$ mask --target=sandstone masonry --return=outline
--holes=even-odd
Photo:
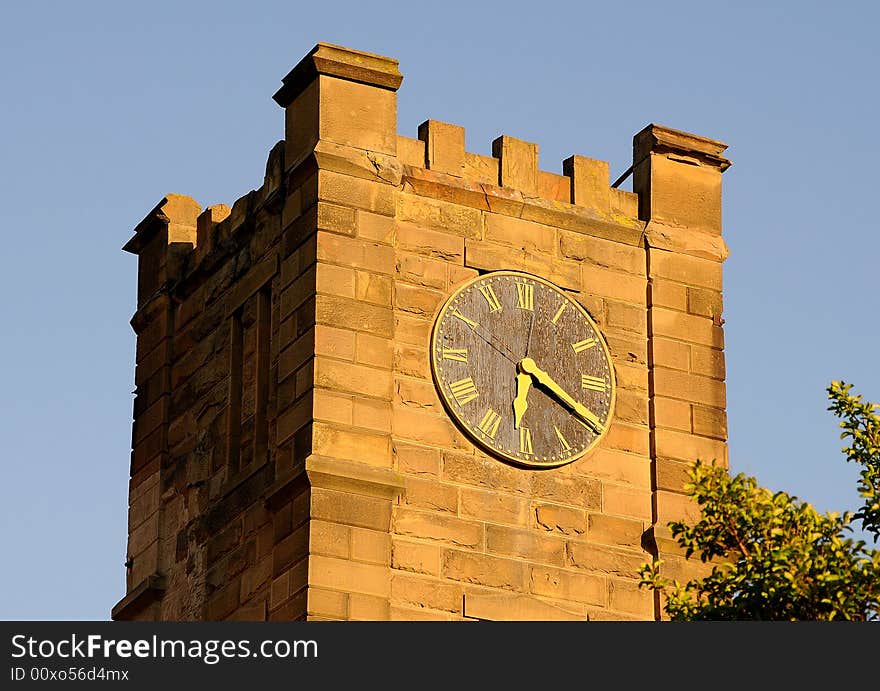
[[[538,145],[503,135],[492,143],[492,157],[466,152],[463,127],[428,119],[414,140],[397,134],[396,92],[403,78],[394,59],[320,43],[287,75],[274,98],[285,111],[286,137],[270,150],[263,185],[233,203],[203,208],[191,198],[169,193],[136,227],[124,249],[138,255],[137,310],[131,321],[137,336],[129,508],[127,596],[113,608],[113,619],[214,620],[373,619],[660,619],[659,602],[638,587],[637,566],[659,555],[668,572],[684,575],[698,567],[684,561],[664,526],[671,519],[697,515],[683,490],[686,466],[697,458],[727,463],[722,304],[721,174],[729,165],[720,142],[651,124],[634,136],[633,193],[610,187],[608,163],[576,155],[563,161],[563,176],[538,169]],[[588,310],[609,342],[619,387],[615,422],[597,449],[573,463],[553,470],[525,470],[488,457],[468,441],[445,413],[432,383],[428,353],[432,321],[454,286],[485,271],[515,269],[540,274],[568,291]]]

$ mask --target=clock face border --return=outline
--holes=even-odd
[[[468,440],[489,455],[525,469],[536,470],[556,468],[572,463],[582,458],[596,447],[609,431],[615,411],[617,389],[614,363],[602,332],[585,308],[575,299],[567,294],[563,288],[544,278],[524,271],[514,270],[498,270],[482,273],[455,286],[440,308],[432,323],[430,342],[430,362],[432,382],[447,413],[456,426]],[[578,450],[568,457],[554,461],[531,462],[510,454],[490,444],[482,439],[469,428],[469,424],[456,409],[443,387],[443,380],[438,370],[437,349],[438,327],[444,320],[452,304],[460,294],[471,286],[482,281],[503,276],[521,278],[540,283],[559,295],[583,317],[595,333],[607,364],[610,381],[608,407],[602,430],[583,450]]]

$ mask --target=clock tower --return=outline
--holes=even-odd
[[[231,204],[203,208],[189,197],[167,194],[136,227],[124,249],[138,256],[137,308],[131,322],[137,337],[125,597],[113,608],[113,619],[215,620],[426,619],[649,620],[662,618],[659,601],[638,586],[637,567],[659,557],[666,572],[684,578],[702,567],[685,560],[668,534],[667,522],[698,515],[684,488],[687,466],[698,458],[727,465],[722,303],[721,175],[729,165],[722,142],[651,124],[633,137],[632,193],[610,184],[608,163],[576,154],[562,162],[562,175],[539,169],[537,144],[503,135],[491,142],[491,156],[466,151],[463,127],[429,119],[419,126],[417,139],[397,134],[396,94],[402,80],[396,59],[319,43],[284,79],[273,99],[285,110],[285,138],[270,150],[263,184]]]

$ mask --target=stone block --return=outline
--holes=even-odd
[[[723,381],[726,377],[726,367],[724,354],[722,350],[715,348],[711,348],[695,345],[691,347],[691,371],[695,374],[706,376]]]
[[[723,441],[727,439],[728,430],[727,425],[727,416],[725,411],[717,408],[708,408],[700,406],[693,406],[693,430],[694,434],[710,437]]]
[[[445,262],[426,258],[415,254],[399,252],[397,260],[394,277],[396,281],[442,290],[447,287],[447,266]]]
[[[315,301],[315,319],[317,323],[331,326],[350,325],[354,327],[360,332],[365,332],[383,338],[392,338],[394,329],[394,316],[391,308],[372,304],[358,300],[352,300],[336,296],[319,294]]]
[[[645,305],[647,301],[647,283],[644,277],[612,270],[585,263],[581,265],[581,282],[582,290],[599,297],[620,300],[639,305]]]
[[[406,223],[431,229],[443,231],[466,238],[480,238],[482,234],[482,218],[479,210],[439,200],[404,193],[400,193],[397,197],[397,207],[396,218],[399,223]]]
[[[425,479],[411,478],[406,480],[406,504],[415,508],[434,511],[447,512],[455,515],[458,511],[458,490],[456,486]]]
[[[392,395],[392,381],[390,376],[371,367],[331,359],[324,357],[315,357],[314,381],[316,386],[334,390],[338,392],[346,392],[390,400]]]
[[[393,274],[395,265],[394,250],[386,245],[364,241],[358,238],[350,238],[319,231],[317,239],[317,260],[380,274]]]
[[[356,427],[389,435],[391,431],[391,402],[365,398],[355,397],[353,401],[352,424]],[[391,459],[390,455],[383,458],[382,466],[390,463]],[[390,447],[383,444],[383,453],[390,453]]]
[[[394,289],[394,305],[396,309],[423,318],[433,318],[446,296],[442,292],[428,288],[410,285],[403,283],[398,283]]]
[[[638,584],[629,579],[615,578],[609,578],[609,609],[635,615],[641,619],[650,621],[654,619],[654,604],[653,593],[648,589],[640,588]]]
[[[528,524],[529,512],[528,499],[503,492],[493,492],[480,490],[462,486],[459,490],[459,514],[463,517],[486,522],[524,527]]]
[[[688,287],[683,284],[663,279],[652,275],[649,281],[648,303],[649,307],[664,307],[686,312],[688,308]]]
[[[576,536],[584,534],[586,530],[586,512],[582,509],[546,503],[535,503],[534,508],[534,517],[536,528],[543,530],[558,533],[563,535]]]
[[[309,525],[309,553],[347,559],[350,555],[351,527],[341,524],[318,520],[312,520]]]
[[[662,250],[650,249],[650,256],[651,276],[678,282],[693,287],[700,287],[718,291],[722,290],[722,266],[720,262]]]
[[[529,562],[560,566],[564,566],[565,543],[562,538],[531,530],[488,524],[486,528],[486,547],[488,552],[497,555],[519,559]]]
[[[407,251],[430,258],[450,262],[463,262],[465,241],[463,236],[440,230],[425,228],[419,225],[397,221],[396,226],[396,245],[399,250]]]
[[[393,527],[395,534],[406,537],[437,542],[451,546],[466,547],[476,549],[482,549],[484,540],[484,532],[483,525],[477,522],[460,519],[452,516],[436,512],[422,511],[399,506],[394,513]]]
[[[689,402],[668,398],[658,397],[652,397],[651,403],[654,419],[654,424],[659,428],[665,428],[674,429],[686,432],[691,432],[691,406]]]
[[[392,568],[397,570],[428,575],[440,575],[440,557],[441,547],[437,544],[430,544],[402,539],[392,536]]]
[[[438,477],[440,473],[440,450],[432,447],[410,444],[394,439],[394,449],[397,468],[401,473],[426,477]]]
[[[556,244],[556,230],[552,227],[497,214],[487,214],[485,218],[485,239],[515,247],[532,252],[554,253]]]
[[[357,210],[357,237],[364,241],[385,244],[392,244],[394,239],[394,224],[393,219],[387,216],[372,213],[362,210]]]
[[[605,215],[610,214],[610,178],[608,162],[575,155],[563,160],[563,173],[571,179],[571,204],[592,208]]]
[[[433,578],[428,578],[400,573],[396,573],[392,576],[391,589],[391,598],[393,603],[416,608],[427,608],[457,613],[462,611],[462,586],[458,584],[439,581]]]
[[[351,395],[341,394],[326,389],[313,389],[313,413],[314,419],[344,425],[353,425],[353,400]]]
[[[568,564],[573,567],[596,573],[623,578],[638,579],[638,569],[649,559],[649,555],[640,549],[627,549],[597,545],[582,541],[569,541],[566,546]]]
[[[318,84],[320,103],[319,108],[320,138],[339,144],[395,156],[397,139],[397,121],[396,92],[389,90],[329,76],[320,75]]]
[[[559,247],[561,255],[573,260],[586,262],[598,267],[640,276],[644,276],[646,272],[646,256],[643,248],[638,247],[593,236],[583,233],[559,230]]]
[[[701,404],[712,407],[725,408],[726,390],[724,382],[667,368],[658,367],[653,370],[653,383],[655,396],[673,398]]]
[[[503,135],[492,141],[492,155],[499,160],[499,185],[516,189],[528,195],[536,196],[538,192],[538,145],[511,137]]]
[[[390,597],[390,572],[385,566],[369,564],[318,555],[311,555],[309,559],[309,586],[315,586],[325,589],[339,590],[350,593],[359,593],[386,598]]]
[[[531,497],[530,479],[528,473],[483,456],[472,456],[459,453],[443,452],[442,457],[442,477],[449,482],[471,485],[493,491],[502,491]]]
[[[565,176],[539,170],[538,173],[538,196],[544,199],[560,202],[567,204],[571,203],[571,179]]]
[[[419,125],[418,136],[425,145],[427,168],[452,175],[463,176],[465,169],[465,131],[462,127],[434,120],[428,120]]]
[[[596,544],[636,548],[640,547],[642,535],[647,526],[644,521],[618,517],[595,512],[588,515],[586,539],[590,542]]]
[[[401,406],[394,406],[392,416],[392,430],[396,438],[433,446],[451,449],[467,448],[468,444],[454,426],[447,416],[429,412],[424,412]]]
[[[607,483],[603,483],[602,492],[603,503],[601,508],[604,514],[645,521],[650,521],[652,516],[651,503],[651,489],[643,489]]]
[[[319,588],[313,586],[308,589],[308,601],[307,608],[308,614],[324,618],[331,619],[343,620],[348,618],[348,595],[347,593]]]
[[[351,528],[351,558],[358,561],[390,566],[391,554],[391,537],[387,532],[362,529],[358,528]]]
[[[443,551],[441,572],[444,577],[450,580],[521,592],[525,592],[528,575],[528,568],[524,562],[477,553],[448,549]]]
[[[330,171],[322,170],[318,174],[318,198],[322,201],[331,202],[343,206],[347,206],[385,216],[393,216],[395,212],[396,200],[396,190],[388,185]]]
[[[374,433],[359,429],[337,427],[321,422],[316,421],[312,427],[312,448],[314,453],[329,457],[355,461],[375,466],[391,468],[392,464],[391,441],[389,434]]]
[[[655,434],[656,453],[658,457],[663,457],[690,461],[701,460],[705,462],[719,461],[726,463],[727,455],[727,446],[720,440],[697,436],[671,430],[658,429]]]
[[[398,134],[397,151],[397,158],[402,164],[419,168],[425,168],[426,164],[426,146],[425,142]]]
[[[382,531],[388,531],[391,519],[391,503],[383,499],[318,488],[313,488],[311,494],[311,514],[312,518],[353,526]]]
[[[529,592],[538,595],[556,599],[602,606],[607,604],[607,588],[605,576],[582,574],[551,567],[534,566],[529,569]]]
[[[716,348],[723,348],[724,344],[723,330],[710,319],[663,308],[656,307],[651,310],[650,335],[664,337]]]

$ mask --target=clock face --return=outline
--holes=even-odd
[[[527,273],[500,270],[481,276],[458,287],[442,307],[433,327],[431,352],[432,374],[442,402],[466,435],[487,451],[523,466],[550,467],[572,462],[597,444],[609,426],[615,399],[615,377],[609,351],[594,322],[583,308],[552,283]]]

